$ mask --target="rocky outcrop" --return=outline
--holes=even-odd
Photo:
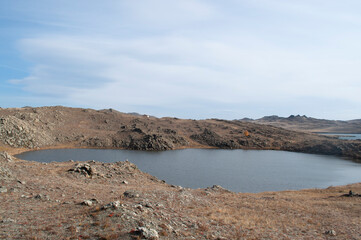
[[[5,116],[0,118],[0,141],[5,144],[12,147],[17,147],[34,148],[49,145],[54,143],[53,138],[46,132],[37,128],[31,124],[32,123],[25,120],[22,120],[14,116]]]
[[[5,145],[16,148],[33,148],[59,145],[75,147],[80,146],[102,148],[116,148],[151,151],[159,151],[190,147],[211,147],[227,149],[268,149],[325,154],[349,157],[356,159],[361,159],[361,140],[346,141],[310,133],[288,130],[278,127],[246,121],[234,121],[217,119],[199,120],[189,120],[173,118],[156,118],[148,116],[124,114],[113,110],[100,110],[68,108],[58,106],[56,107],[5,109],[0,109],[0,145]],[[307,119],[303,116],[294,116],[290,119]]]
[[[202,134],[194,134],[190,136],[190,138],[204,145],[207,145],[220,148],[224,148],[228,149],[239,148],[240,146],[239,144],[232,139],[228,140],[229,139],[225,139],[213,131],[207,128],[205,128]]]

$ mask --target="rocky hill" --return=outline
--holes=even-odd
[[[305,116],[297,115],[291,115],[288,117],[281,117],[274,115],[270,116],[266,116],[262,118],[254,120],[252,119],[242,119],[241,121],[251,122],[256,123],[270,125],[280,127],[291,130],[311,132],[328,133],[346,133],[357,134],[361,133],[361,119],[351,120],[347,121],[333,120],[319,119]]]
[[[39,148],[59,147],[63,146],[70,147],[82,147],[111,148],[158,151],[185,148],[195,148],[199,147],[208,148],[243,149],[269,149],[335,155],[361,159],[361,142],[340,140],[331,137],[321,136],[316,134],[289,130],[283,128],[247,121],[232,121],[216,119],[198,120],[171,118],[157,118],[146,115],[139,115],[125,114],[111,109],[99,110],[59,107],[61,106],[34,108],[29,107],[12,109],[0,109],[0,144],[11,147],[32,149]],[[306,117],[295,116],[287,120],[302,119]]]

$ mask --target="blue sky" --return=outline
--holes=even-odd
[[[0,107],[12,107],[58,105],[99,109],[113,108],[123,112],[137,112],[159,116],[172,116],[184,118],[217,118],[236,119],[246,117],[257,118],[267,115],[287,116],[293,114],[299,114],[322,118],[343,120],[361,118],[361,2],[354,0],[345,1],[323,0],[244,0],[240,1],[192,0],[133,0],[95,1],[1,0],[0,8]]]

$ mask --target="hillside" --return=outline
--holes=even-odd
[[[275,116],[266,116],[262,118],[254,120],[250,119],[243,119],[240,121],[244,121],[281,127],[286,129],[298,131],[316,132],[323,133],[349,133],[354,134],[361,133],[361,119],[351,120],[347,121],[333,120],[320,119],[304,116],[296,115],[292,115],[286,118]]]
[[[111,109],[103,110],[98,110],[74,108],[58,107],[53,107],[5,109],[0,109],[0,144],[11,147],[32,149],[37,148],[64,147],[82,147],[111,148],[141,150],[167,150],[183,148],[215,148],[238,149],[269,149],[333,155],[348,157],[361,160],[361,141],[346,141],[310,133],[289,130],[264,124],[246,121],[232,121],[216,119],[200,120],[169,118],[158,118],[142,115],[125,114]]]

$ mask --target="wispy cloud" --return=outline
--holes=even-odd
[[[25,19],[46,23],[47,19],[58,27],[52,31],[41,29],[30,36],[18,40],[17,45],[24,59],[32,63],[31,73],[25,78],[11,81],[30,93],[63,99],[64,104],[102,108],[111,107],[163,115],[207,117],[213,112],[232,118],[242,117],[246,111],[252,117],[259,117],[267,113],[267,108],[274,109],[273,115],[295,113],[294,106],[298,106],[298,113],[315,115],[321,112],[317,108],[309,109],[312,104],[324,109],[326,101],[342,101],[339,113],[350,107],[361,103],[359,80],[361,76],[358,42],[361,38],[361,34],[354,31],[359,21],[356,15],[347,18],[347,12],[354,13],[353,9],[344,8],[342,12],[333,16],[337,9],[331,6],[324,10],[312,2],[287,3],[281,0],[232,2],[223,4],[213,1],[157,1],[109,1],[91,4],[86,1],[80,1],[71,6],[56,3],[48,12],[27,4],[16,11],[26,15]],[[297,18],[290,18],[290,22],[281,23],[280,19],[297,13]],[[337,23],[331,31],[326,28],[330,20]],[[324,26],[326,32],[322,35],[314,33]],[[310,27],[309,16],[315,21],[315,28]],[[344,118],[333,112],[331,117]],[[46,7],[49,3],[44,1],[38,1]]]

